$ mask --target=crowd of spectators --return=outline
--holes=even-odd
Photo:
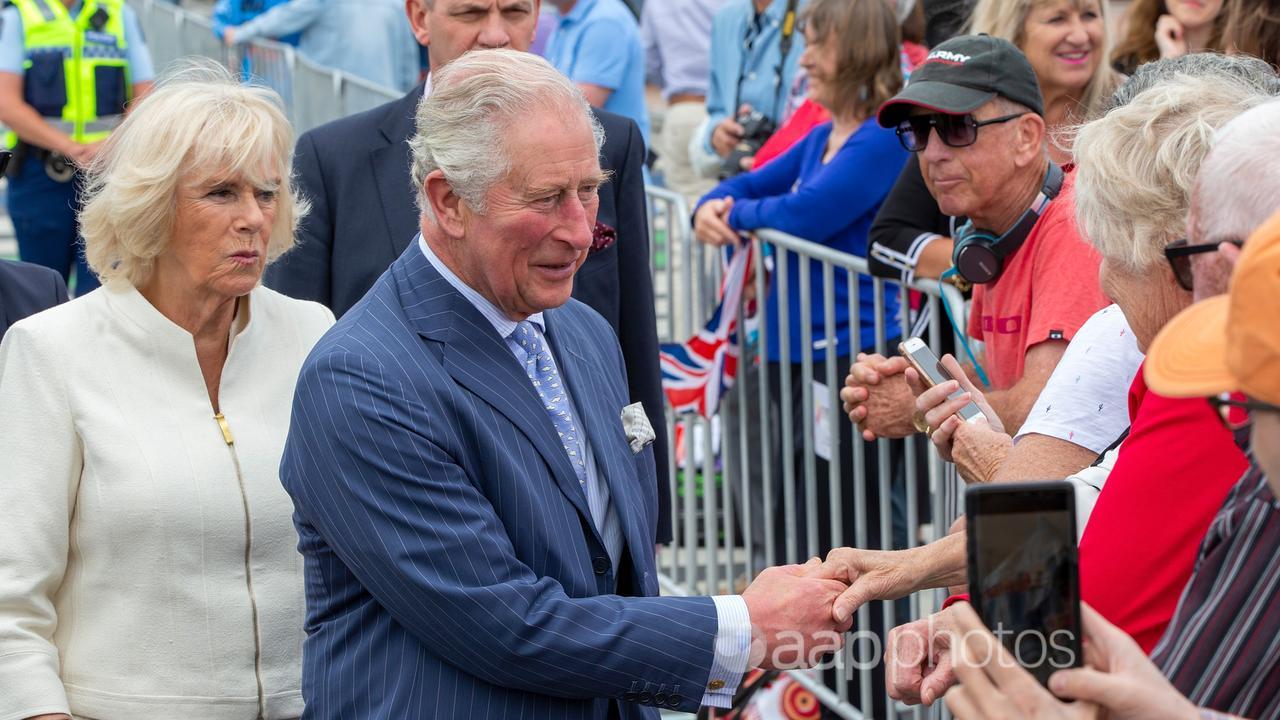
[[[404,93],[398,100],[295,136],[280,96],[210,63],[189,62],[155,77],[135,12],[120,0],[14,0],[0,12],[0,107],[9,203],[22,262],[0,261],[0,600],[0,720],[144,715],[251,718],[428,716],[652,717],[650,707],[730,706],[748,668],[812,665],[867,605],[874,626],[898,611],[875,682],[899,703],[945,703],[957,717],[1280,718],[1280,199],[1280,3],[1269,0],[1136,0],[1116,19],[1105,0],[392,0],[219,0],[215,30],[228,46],[270,37],[296,45],[302,56]],[[769,228],[867,262],[871,275],[850,276],[763,242],[763,337],[741,331],[736,392],[722,406],[733,506],[758,520],[742,543],[757,567],[779,560],[735,595],[659,599],[655,550],[674,538],[645,185],[664,185],[689,199],[691,238],[729,258]],[[939,541],[908,549],[905,498],[929,452],[970,485],[1060,479],[1074,492],[1085,659],[1042,686],[1016,664],[967,603],[964,516]],[[939,354],[952,379],[932,386],[893,347],[941,318],[897,288],[927,278],[964,292],[969,322]],[[802,438],[831,361],[840,368],[837,458]],[[954,590],[945,608],[920,618],[886,602],[932,587]],[[804,639],[790,664],[775,654],[790,630]]]

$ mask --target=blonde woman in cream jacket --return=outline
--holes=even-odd
[[[306,206],[290,192],[292,133],[277,96],[265,88],[238,85],[224,70],[196,67],[178,71],[134,107],[91,165],[81,223],[88,262],[105,283],[101,289],[15,324],[0,347],[0,718],[199,718],[206,720],[300,717],[304,582],[290,502],[277,477],[297,372],[311,347],[334,321],[330,312],[318,304],[289,299],[259,285],[265,265],[291,247],[294,227]]]

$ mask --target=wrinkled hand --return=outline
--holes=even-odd
[[[789,669],[816,665],[827,655],[840,649],[851,622],[838,623],[833,620],[832,604],[845,588],[843,583],[808,573],[819,565],[816,558],[805,566],[796,565],[768,568],[760,573],[742,595],[747,605],[752,625],[751,666],[769,669]]]
[[[946,353],[941,359],[941,363],[953,379],[929,388],[914,368],[908,367],[904,372],[904,377],[912,393],[916,396],[914,406],[932,432],[930,438],[942,459],[951,462],[953,455],[953,437],[958,427],[966,422],[956,414],[971,400],[978,405],[991,429],[1003,435],[1004,430],[1000,419],[987,402],[984,395],[968,378],[963,369],[952,355]],[[981,419],[974,423],[983,423]]]
[[[861,431],[865,440],[872,441],[878,437],[895,438],[905,437],[915,432],[912,416],[914,411],[914,398],[902,374],[909,364],[903,357],[886,358],[882,355],[859,353],[851,367],[840,395],[845,412]]]
[[[726,197],[706,201],[696,211],[694,217],[694,234],[696,239],[703,243],[716,246],[737,245],[741,243],[741,239],[737,232],[728,224],[728,218],[733,206],[733,197]]]
[[[811,575],[832,579],[842,583],[842,591],[831,608],[832,618],[836,623],[851,623],[852,614],[866,602],[873,600],[897,599],[916,591],[918,573],[913,560],[914,556],[905,551],[868,550],[853,548],[836,548],[829,552],[825,561],[819,566],[807,566]]]
[[[891,698],[910,704],[922,703],[928,706],[941,697],[956,682],[951,656],[952,646],[957,637],[952,620],[958,606],[954,605],[932,615],[894,628],[887,637],[886,666],[886,687]]]
[[[973,422],[962,422],[955,424],[950,436],[952,456],[949,460],[954,463],[961,478],[968,484],[988,483],[994,479],[1013,447],[1013,439],[1003,432],[994,430],[984,419]]]
[[[1062,670],[1050,677],[1050,688],[1060,697],[1092,702],[1105,709],[1110,720],[1170,720],[1199,718],[1199,713],[1196,707],[1173,687],[1132,638],[1116,627],[1087,605],[1082,604],[1082,618],[1085,637],[1085,668]]]
[[[955,612],[952,617],[954,632],[951,657],[959,684],[946,693],[945,699],[948,707],[958,720],[1093,720],[1099,716],[1099,707],[1087,702],[1064,703],[1042,687],[1034,676],[1020,666],[1015,659],[983,624],[968,603],[960,603],[951,607]]]
[[[1154,37],[1161,59],[1175,58],[1187,54],[1189,50],[1188,44],[1185,39],[1185,31],[1181,23],[1171,15],[1165,14],[1158,17]]]

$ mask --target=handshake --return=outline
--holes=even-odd
[[[792,565],[769,568],[760,573],[742,595],[747,606],[752,627],[750,666],[781,670],[812,667],[821,663],[825,657],[842,649],[846,633],[852,625],[854,610],[865,601],[894,595],[867,591],[866,582],[874,575],[840,557],[844,553],[868,553],[874,555],[876,551],[851,551],[835,550],[825,563],[816,557],[803,565]]]

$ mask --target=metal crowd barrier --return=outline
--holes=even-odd
[[[236,72],[272,88],[280,94],[296,133],[301,133],[335,119],[373,108],[401,97],[403,93],[310,61],[289,45],[269,40],[256,40],[229,48],[215,35],[211,19],[162,0],[126,0],[137,13],[155,67],[162,68],[183,57],[198,56],[210,58]]]
[[[743,377],[761,351],[742,347],[732,397],[712,419],[666,412],[675,541],[660,555],[660,585],[667,594],[716,594],[740,592],[761,569],[772,565],[801,562],[828,549],[819,543],[818,526],[826,520],[831,546],[914,547],[940,538],[959,514],[963,486],[921,435],[906,439],[901,459],[890,467],[890,441],[865,442],[856,431],[842,439],[841,424],[847,424],[838,395],[848,370],[829,352],[824,360],[814,361],[811,338],[810,274],[799,272],[800,328],[788,327],[788,264],[818,265],[823,284],[824,337],[833,337],[837,278],[844,273],[854,347],[860,337],[858,278],[869,277],[866,261],[774,230],[755,232],[756,249],[771,245],[774,259],[771,281],[779,286],[779,327],[768,327],[763,309],[767,289],[764,273],[755,273],[756,297],[761,299],[758,348],[766,347],[768,335],[781,332],[781,365],[801,367],[803,422],[795,428],[791,412],[769,412],[772,403],[795,396],[791,374],[783,370],[776,388],[764,371],[751,388]],[[722,271],[719,250],[695,242],[684,197],[660,188],[646,188],[659,336],[662,342],[684,342],[708,320],[716,304]],[[872,717],[873,695],[878,694],[889,718],[939,718],[944,709],[905,708],[888,699],[882,685],[873,687],[871,665],[882,660],[884,648],[866,632],[873,630],[871,604],[858,609],[852,642],[835,658],[836,683],[805,671],[791,676],[814,692],[827,707],[843,718]],[[952,330],[941,304],[944,296],[960,328],[965,327],[963,295],[953,287],[925,279],[904,287],[873,277],[876,310],[875,343],[879,353],[891,354],[890,339],[910,336],[912,316],[907,291],[917,291],[930,319],[924,337],[935,349]],[[936,611],[946,594],[942,589],[917,593],[905,601],[880,602],[880,639],[894,626]],[[883,311],[887,292],[900,294],[901,317],[888,319]],[[803,340],[801,357],[789,357],[787,340],[797,331]],[[876,453],[879,477],[865,477],[864,457]],[[866,537],[870,513],[879,514],[880,537]],[[815,437],[816,410],[827,414],[825,437]],[[746,468],[757,461],[763,486],[753,488]],[[841,478],[841,455],[852,458],[853,478]],[[830,461],[825,478],[818,471],[819,442]],[[897,519],[893,510],[895,469],[901,486]],[[843,536],[842,526],[852,512],[856,536]],[[753,447],[748,429],[757,423],[762,444]],[[763,511],[756,514],[749,499],[753,492],[760,496]],[[879,502],[870,507],[866,494],[878,489]],[[782,454],[780,477],[771,459]],[[853,698],[849,679],[861,681]],[[804,518],[805,534],[797,533],[798,518]],[[820,489],[830,501],[820,507]],[[898,608],[909,608],[910,617],[901,617]],[[763,548],[751,539],[763,535]]]

